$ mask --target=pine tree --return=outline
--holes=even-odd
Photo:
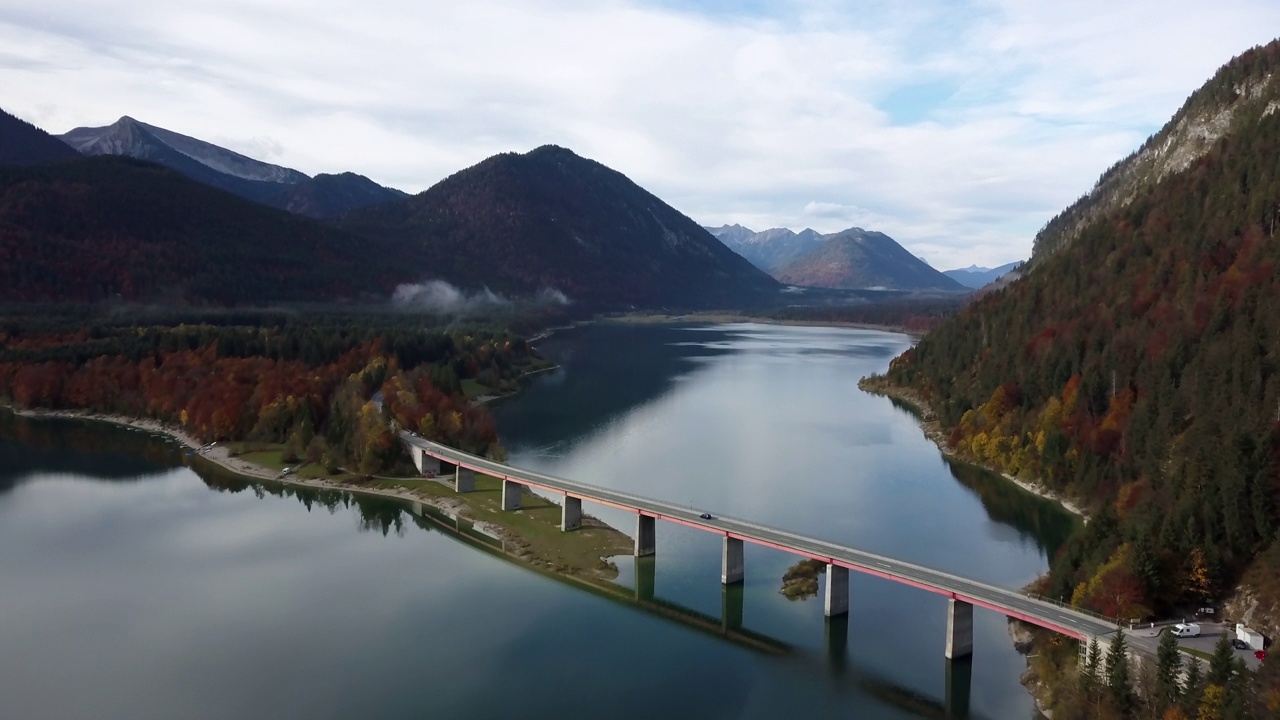
[[[1177,705],[1181,695],[1181,689],[1178,682],[1181,668],[1181,658],[1176,637],[1170,632],[1162,632],[1157,651],[1156,684],[1152,700],[1158,714],[1162,715],[1169,708]]]
[[[1080,685],[1081,693],[1085,699],[1091,702],[1096,695],[1101,658],[1101,650],[1096,636],[1091,638],[1087,650],[1085,662],[1080,677]]]
[[[1200,662],[1194,658],[1190,658],[1187,664],[1187,673],[1183,683],[1182,698],[1182,708],[1185,715],[1191,718],[1196,717],[1204,684]]]
[[[1133,692],[1130,682],[1130,670],[1127,655],[1127,646],[1122,629],[1118,628],[1109,646],[1109,650],[1105,662],[1105,670],[1109,692],[1117,709],[1123,714],[1127,713],[1133,705]]]
[[[1220,636],[1214,648],[1214,652],[1210,663],[1207,678],[1208,684],[1217,685],[1224,688],[1228,686],[1233,674],[1233,667],[1234,653],[1231,645],[1225,634]]]

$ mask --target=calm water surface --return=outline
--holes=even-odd
[[[569,713],[616,718],[773,718],[803,710],[806,717],[931,718],[968,710],[971,717],[1028,718],[1033,706],[1016,679],[1025,665],[1011,647],[1003,617],[976,611],[974,662],[950,667],[942,658],[945,602],[941,597],[855,574],[848,622],[824,623],[820,600],[789,602],[776,592],[791,557],[748,546],[746,586],[726,596],[719,583],[719,539],[660,523],[657,557],[639,566],[619,557],[620,583],[645,598],[640,604],[589,592],[483,552],[408,514],[399,503],[239,482],[190,461],[176,446],[131,430],[66,422],[0,418],[0,714],[16,718],[542,717]],[[905,336],[869,331],[739,325],[707,327],[596,325],[556,334],[539,346],[563,367],[540,376],[528,392],[493,407],[513,461],[570,477],[777,525],[1014,588],[1036,576],[1071,529],[1071,519],[1053,506],[978,471],[947,465],[907,411],[858,390],[855,382],[909,346]],[[634,519],[617,511],[590,509],[630,533]]]

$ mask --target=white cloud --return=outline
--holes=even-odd
[[[700,222],[837,230],[852,224],[883,231],[942,267],[997,264],[1027,256],[1033,231],[1087,189],[1099,173],[1153,132],[1218,66],[1280,27],[1280,5],[1267,1],[1115,3],[1093,0],[1071,3],[988,0],[919,3],[804,1],[772,6],[769,15],[699,11],[696,3],[479,0],[426,3],[309,1],[122,0],[109,6],[87,0],[9,0],[0,11],[0,63],[4,73],[5,108],[56,133],[130,116],[309,173],[351,171],[414,192],[492,154],[555,142],[616,168]],[[903,111],[901,88],[923,87],[924,105]]]

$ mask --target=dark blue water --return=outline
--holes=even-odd
[[[0,716],[19,718],[539,717],[577,712],[597,717],[769,718],[800,712],[809,717],[916,718],[967,709],[973,717],[1031,717],[1031,702],[1016,680],[1025,665],[1012,649],[1003,617],[977,610],[974,663],[951,667],[952,695],[942,654],[945,602],[940,597],[855,575],[848,623],[824,623],[820,601],[790,602],[778,594],[779,578],[792,559],[778,552],[748,547],[746,586],[726,599],[719,583],[719,539],[682,528],[659,525],[657,558],[639,568],[618,557],[623,587],[641,586],[642,604],[584,590],[481,551],[405,513],[401,504],[237,482],[205,468],[189,469],[175,446],[127,429],[8,418],[0,424]],[[513,463],[770,523],[1016,588],[1041,572],[1072,521],[1052,506],[981,473],[951,470],[908,413],[856,389],[858,377],[883,368],[909,342],[901,335],[855,330],[745,326],[702,328],[597,325],[555,335],[540,346],[563,367],[539,377],[527,393],[494,406]],[[587,508],[630,532],[631,518],[622,513]]]

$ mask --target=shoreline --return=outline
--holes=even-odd
[[[448,515],[467,517],[475,526],[503,543],[502,554],[529,566],[575,580],[596,580],[612,582],[613,578],[602,572],[601,568],[573,567],[556,568],[553,563],[534,552],[513,552],[506,549],[508,545],[520,550],[532,546],[530,541],[508,528],[498,524],[468,517],[469,504],[460,498],[439,497],[402,487],[398,489],[366,487],[345,482],[283,474],[270,468],[231,455],[226,444],[219,444],[200,452],[206,446],[181,429],[169,426],[157,420],[78,410],[21,409],[7,404],[0,404],[0,408],[25,418],[44,419],[85,420],[110,424],[170,437],[221,469],[245,479],[267,481],[316,490],[333,490],[376,496],[427,505]],[[592,516],[583,513],[582,520],[584,528],[592,527],[627,537],[624,533]],[[600,556],[601,564],[613,567],[607,558],[624,553],[620,551]],[[389,481],[420,479],[420,478],[377,478]]]
[[[1004,478],[1024,490],[1039,497],[1052,501],[1068,512],[1078,516],[1086,525],[1091,519],[1086,511],[1071,500],[1055,493],[1038,483],[1016,477],[1004,472],[959,456],[948,444],[936,415],[931,406],[913,390],[891,384],[881,376],[874,381],[864,377],[858,382],[859,388],[867,392],[895,399],[914,407],[918,413],[917,419],[925,436],[934,442],[946,457],[975,466]]]
[[[599,316],[598,321],[626,324],[666,324],[689,323],[725,324],[740,323],[756,323],[770,325],[797,327],[822,327],[873,330],[903,334],[918,339],[923,334],[901,326],[852,322],[848,321],[794,320],[727,312],[721,313],[712,312],[700,313],[696,312],[678,315],[654,313],[632,313],[610,316]]]

